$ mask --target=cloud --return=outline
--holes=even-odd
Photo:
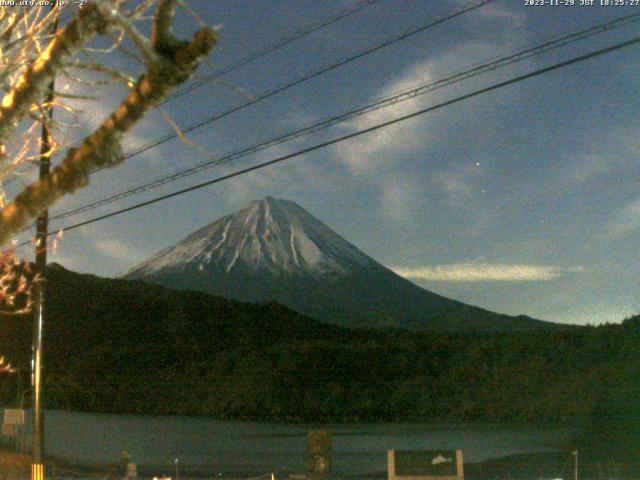
[[[582,271],[582,267],[574,268],[565,268],[552,266],[519,264],[459,263],[430,266],[415,268],[392,268],[398,275],[408,278],[418,280],[459,282],[504,281],[547,281],[562,277],[568,273],[574,273]]]
[[[342,143],[337,147],[338,155],[352,172],[356,173],[371,172],[385,159],[392,159],[400,153],[413,152],[428,140],[428,130],[423,121],[410,121],[388,126]],[[370,113],[364,116],[353,119],[341,124],[341,129],[347,132],[359,131],[400,117],[415,109],[417,105],[417,100],[409,100]],[[413,66],[404,72],[378,92],[377,98],[385,98],[407,90],[417,85],[431,80],[428,63],[421,63]]]
[[[610,238],[621,238],[640,230],[640,196],[628,204],[618,212],[606,227],[606,236]]]
[[[138,244],[131,240],[121,240],[122,237],[112,232],[107,233],[95,224],[80,227],[83,240],[95,250],[95,255],[99,255],[110,259],[115,262],[122,264],[127,264],[145,257],[147,253],[144,245]],[[64,245],[64,241],[60,245]]]
[[[130,262],[132,258],[140,258],[142,253],[131,245],[121,241],[113,239],[99,238],[96,241],[96,248],[102,253],[112,258],[117,261],[126,262]]]
[[[472,23],[477,19],[477,23],[481,23],[485,26],[492,23],[498,24],[503,27],[508,26],[514,31],[520,32],[526,21],[526,16],[520,8],[512,8],[496,3],[491,3],[480,8],[475,11],[475,17],[471,16],[467,17],[467,22]],[[505,34],[505,31],[492,31],[495,35]]]
[[[587,153],[568,163],[568,177],[575,185],[583,185],[589,181],[613,170],[615,164],[611,159],[611,155]],[[566,175],[562,180],[566,182]]]
[[[447,109],[388,126],[341,143],[334,147],[335,155],[353,176],[376,184],[381,194],[381,201],[393,201],[383,213],[398,212],[401,216],[418,207],[414,198],[401,194],[398,181],[393,180],[402,170],[411,169],[413,175],[424,183],[425,187],[441,193],[450,209],[469,209],[471,200],[484,193],[481,182],[486,170],[478,166],[474,158],[447,159],[447,163],[440,163],[436,154],[442,155],[452,141],[458,143],[469,134],[468,143],[487,141],[478,132],[475,123],[469,132],[464,119],[474,117],[486,108],[474,102],[463,102],[453,110]],[[478,63],[479,59],[495,58],[496,51],[510,51],[523,42],[521,31],[516,31],[523,21],[523,15],[517,10],[488,5],[477,11],[483,15],[471,24],[491,25],[493,33],[482,38],[475,38],[456,44],[437,55],[431,55],[400,71],[369,98],[371,102],[441,79]],[[486,84],[486,74],[475,78],[410,99],[347,121],[338,126],[342,133],[352,133],[392,120],[426,107],[436,105],[445,100]],[[506,96],[496,99],[495,108],[499,108],[501,104],[510,105],[511,99]],[[407,201],[398,209],[403,196]]]
[[[404,176],[397,175],[382,184],[381,189],[381,210],[384,216],[396,222],[402,222],[411,221],[417,208],[419,208],[420,200],[424,195],[424,184],[416,179],[408,178]]]
[[[444,194],[448,206],[455,209],[463,208],[478,207],[471,200],[484,193],[483,183],[486,173],[486,169],[481,162],[471,162],[460,164],[433,173],[432,178],[433,187]]]

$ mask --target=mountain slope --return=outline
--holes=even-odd
[[[225,273],[253,272],[268,273],[275,275],[306,276],[317,278],[332,274],[342,274],[375,265],[375,261],[360,251],[306,211],[293,202],[268,197],[261,201],[254,201],[238,212],[227,216],[191,234],[175,246],[161,252],[128,274],[128,278],[138,278],[172,270],[183,270],[187,267],[192,267],[201,272],[221,270]]]
[[[416,329],[426,328],[447,331],[513,331],[559,327],[554,324],[526,318],[502,315],[446,298],[421,288],[394,273],[368,256],[298,205],[290,201],[266,197],[193,233],[177,244],[160,252],[125,275],[125,279],[139,279],[176,289],[200,291],[242,301],[259,301],[274,300],[304,314],[323,321],[351,327],[366,326],[391,326]]]

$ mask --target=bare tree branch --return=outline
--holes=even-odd
[[[97,168],[111,167],[122,162],[121,143],[122,136],[134,126],[148,110],[156,105],[180,84],[188,79],[199,65],[201,58],[207,55],[217,40],[217,33],[212,27],[205,27],[196,32],[192,41],[180,42],[171,33],[171,26],[176,4],[175,0],[160,0],[153,29],[152,44],[161,60],[149,66],[149,70],[140,77],[128,95],[116,110],[104,121],[102,125],[76,148],[70,150],[62,162],[54,168],[49,178],[32,183],[19,194],[0,213],[0,245],[5,243],[31,220],[66,194],[87,185],[90,173]],[[95,24],[95,30],[104,26],[93,18],[88,24]],[[78,37],[74,44],[82,43]],[[58,65],[62,58],[57,58]]]
[[[56,34],[47,47],[32,64],[25,69],[13,89],[6,93],[0,106],[0,144],[5,145],[8,138],[21,120],[26,116],[33,104],[41,100],[50,81],[65,63],[71,54],[79,49],[95,34],[106,29],[108,25],[96,7],[90,3],[79,11],[75,18],[60,32]]]
[[[177,40],[172,33],[172,25],[177,5],[177,0],[159,0],[159,4],[157,9],[151,34],[151,41],[156,51],[161,52],[167,49],[174,48]]]
[[[132,39],[148,65],[152,65],[160,61],[158,54],[154,49],[151,43],[135,26],[127,17],[121,14],[110,6],[108,1],[102,0],[94,0],[95,4],[100,11],[109,21],[118,26]]]

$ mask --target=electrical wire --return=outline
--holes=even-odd
[[[268,54],[280,49],[289,44],[301,38],[333,24],[344,18],[376,3],[381,0],[361,0],[360,2],[337,13],[296,32],[289,36],[281,39],[263,49],[240,59],[220,69],[213,72],[210,78],[205,81],[196,82],[175,93],[160,103],[162,105],[189,93],[198,88],[208,83],[263,57]]]
[[[419,116],[501,88],[534,78],[571,65],[640,43],[640,36],[635,38],[576,57],[515,77],[449,100],[379,124],[311,146],[295,152],[246,168],[164,195],[81,222],[59,229],[55,232],[51,232],[50,235],[58,235],[62,230],[66,232],[141,208],[206,187],[211,185],[277,164],[350,139],[400,123]],[[31,242],[26,241],[16,246],[20,247]]]
[[[381,0],[362,0],[352,6],[344,9],[333,15],[314,23],[303,29],[299,30],[288,36],[284,37],[262,49],[238,60],[216,71],[205,81],[199,81],[177,92],[160,102],[159,106],[163,105],[188,93],[223,76],[288,45],[301,38],[333,24],[367,7],[372,6]],[[36,164],[30,167],[21,173],[26,173],[37,168]],[[4,184],[9,185],[19,177],[16,175]]]
[[[433,19],[422,25],[410,29],[398,35],[392,36],[356,54],[348,56],[337,61],[305,74],[298,78],[271,89],[254,98],[229,109],[219,112],[208,118],[184,129],[179,133],[183,135],[191,132],[274,96],[312,79],[341,67],[361,58],[441,24],[456,18],[466,13],[478,9],[497,0],[478,0],[477,2],[447,15]],[[181,136],[177,133],[171,133],[124,155],[125,160],[131,158]],[[101,171],[108,167],[96,168],[93,173]]]
[[[316,123],[242,149],[218,158],[214,158],[185,169],[162,176],[146,183],[129,188],[96,201],[50,216],[51,221],[67,218],[134,195],[145,192],[169,183],[201,172],[219,165],[226,164],[265,149],[320,130],[356,117],[409,100],[444,87],[515,63],[612,29],[640,21],[640,14],[633,14],[614,19],[585,29],[552,39],[509,55],[500,57],[489,62],[481,64],[438,80],[419,85],[411,89],[390,96],[364,106],[326,119]]]
[[[479,0],[479,1],[447,15],[431,20],[425,24],[410,29],[398,35],[393,36],[358,53],[347,57],[308,73],[294,80],[271,89],[257,97],[224,111],[219,112],[212,116],[182,130],[180,134],[186,134],[212,123],[252,105],[256,104],[330,71],[334,70],[396,43],[467,13],[491,3],[497,0]],[[126,154],[124,159],[129,159],[178,137],[179,133],[172,133]],[[94,171],[101,171],[101,168]]]

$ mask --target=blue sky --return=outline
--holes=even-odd
[[[378,261],[434,292],[495,311],[571,323],[617,322],[640,310],[640,194],[638,190],[640,137],[640,47],[634,46],[495,91],[272,167],[67,233],[51,259],[78,271],[114,277],[160,249],[178,241],[192,231],[267,194],[295,201]],[[620,16],[640,12],[640,7],[526,6],[524,0],[498,0],[302,84],[189,134],[197,149],[175,140],[135,157],[116,169],[96,173],[89,187],[67,198],[52,210],[54,214],[208,159],[204,154],[218,156],[313,123],[427,81],[433,81],[485,61]],[[162,110],[183,128],[406,30],[472,3],[461,1],[383,0],[166,104]],[[632,24],[364,116],[137,196],[56,223],[52,227],[67,225],[394,118],[500,81],[639,35],[639,23]],[[220,25],[221,41],[200,73],[212,72],[357,2],[349,1],[229,1],[191,0],[189,4],[205,23]],[[126,140],[125,152],[173,131],[161,114],[154,111]],[[123,90],[104,88],[99,101],[84,104],[82,127],[72,134],[77,137],[100,122]],[[175,28],[182,36],[197,28],[197,21],[183,13]],[[130,61],[115,54],[107,61],[131,69]]]

